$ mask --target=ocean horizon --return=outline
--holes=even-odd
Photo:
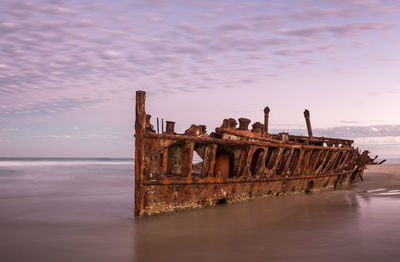
[[[2,157],[0,160],[0,167],[15,167],[38,166],[66,166],[89,165],[127,165],[134,164],[134,159],[132,158],[79,158],[70,158],[62,157],[64,158],[52,157],[24,157],[20,158],[16,157]]]

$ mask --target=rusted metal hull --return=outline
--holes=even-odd
[[[227,202],[233,202],[263,197],[269,197],[303,193],[334,190],[338,185],[343,186],[351,183],[351,172],[347,174],[304,178],[303,177],[287,180],[269,180],[267,181],[257,180],[246,182],[213,183],[179,184],[170,185],[162,184],[146,183],[143,187],[145,194],[144,196],[143,209],[140,215],[150,215],[182,209],[191,208],[205,207]],[[313,187],[309,188],[310,183],[313,183]]]
[[[361,180],[368,157],[368,151],[361,153],[352,147],[353,141],[343,139],[321,138],[312,136],[308,113],[306,118],[310,137],[290,136],[286,132],[274,135],[266,133],[268,118],[266,114],[264,126],[258,122],[253,125],[253,130],[248,131],[247,127],[250,121],[246,119],[239,119],[240,126],[236,129],[236,121],[232,119],[225,119],[223,125],[210,135],[205,134],[205,126],[193,125],[182,135],[174,133],[173,122],[167,121],[167,130],[160,134],[155,132],[150,122],[150,116],[144,113],[145,92],[137,91],[135,135],[135,213],[137,217],[182,209],[208,206],[223,202],[230,202],[260,197],[330,190]],[[193,162],[194,153],[198,155],[202,161],[198,163]],[[269,109],[264,111],[269,114]]]

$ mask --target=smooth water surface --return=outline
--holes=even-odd
[[[134,177],[132,160],[79,160],[60,161],[48,159],[36,161],[15,160],[0,161],[0,261],[339,261],[400,261],[400,165],[391,164],[372,167],[367,170],[364,181],[349,189],[332,192],[262,199],[147,218],[136,221],[133,216],[133,193]]]

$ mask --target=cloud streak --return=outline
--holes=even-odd
[[[393,24],[388,22],[367,22],[363,23],[351,23],[336,25],[328,24],[324,24],[316,25],[308,27],[295,29],[281,29],[276,32],[286,35],[296,36],[303,37],[318,37],[322,36],[326,34],[330,34],[336,36],[352,36],[363,31],[378,31],[388,29],[394,26]]]
[[[57,99],[48,101],[43,101],[29,104],[25,104],[10,106],[0,106],[0,118],[30,117],[31,116],[44,116],[53,114],[58,113],[71,111],[85,108],[85,107],[102,103],[109,99],[103,98],[96,98],[98,99],[90,98],[77,98],[65,97]]]

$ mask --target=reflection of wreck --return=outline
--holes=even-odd
[[[353,140],[313,137],[308,109],[304,112],[309,136],[296,136],[286,133],[268,134],[268,121],[269,107],[265,108],[264,124],[257,122],[252,125],[252,130],[248,131],[249,119],[239,118],[239,127],[234,119],[224,119],[222,126],[208,136],[206,132],[206,127],[202,125],[193,125],[182,134],[175,134],[173,122],[166,121],[166,131],[161,133],[154,131],[150,121],[150,115],[145,114],[145,92],[137,90],[136,97],[135,148],[135,216],[149,215],[179,209],[214,205],[220,203],[265,196],[274,196],[291,193],[333,190],[339,185],[346,185],[361,179],[366,165],[369,160],[368,151],[361,153],[353,147]],[[202,162],[193,165],[194,151],[200,156]]]

